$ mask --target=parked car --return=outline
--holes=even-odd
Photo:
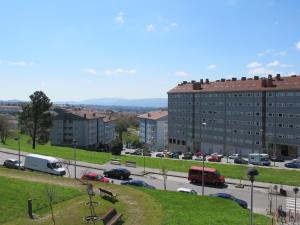
[[[179,153],[178,152],[174,152],[172,155],[172,158],[177,159],[179,159]]]
[[[196,158],[197,157],[202,156],[206,157],[204,156],[208,155],[204,152],[199,151],[195,153]]]
[[[83,174],[81,178],[83,180],[89,180],[102,182],[107,183],[109,183],[109,179],[97,173],[93,172],[88,172],[84,174]]]
[[[128,179],[131,174],[130,171],[124,168],[117,168],[113,169],[104,171],[104,173],[103,173],[105,177],[114,178],[123,180],[124,179]]]
[[[194,155],[190,152],[185,152],[183,155],[182,159],[186,159],[191,160],[193,156]]]
[[[155,187],[151,185],[150,185],[147,183],[141,180],[131,180],[129,181],[124,181],[120,183],[123,185],[131,185],[141,187],[153,189],[155,189]]]
[[[194,160],[199,161],[203,161],[204,160],[205,162],[206,158],[205,156],[198,156],[194,158],[196,159]]]
[[[217,156],[221,158],[225,157],[224,156],[223,154],[219,153],[212,153],[211,156]]]
[[[197,195],[198,194],[195,190],[187,188],[179,188],[178,187],[177,192],[189,193],[190,194]]]
[[[138,149],[134,149],[136,150],[132,150],[130,154],[135,155],[142,155],[142,150]]]
[[[189,170],[188,176],[188,180],[192,182],[190,183],[202,183],[202,173],[204,173],[204,183],[207,184],[211,184],[216,186],[220,186],[224,185],[225,181],[225,180],[224,176],[220,175],[220,173],[214,168],[210,168],[206,167],[205,166],[203,171],[203,167],[196,166],[192,166]]]
[[[210,162],[221,162],[221,157],[220,157],[216,155],[212,155],[208,157],[207,156],[207,160]]]
[[[300,162],[300,157],[293,159],[292,162]]]
[[[269,159],[269,155],[267,154],[266,154],[253,153],[248,155],[248,160],[249,164],[265,166],[270,166],[271,163]]]
[[[248,161],[242,158],[236,158],[235,160],[234,158],[234,163],[237,164],[248,164]]]
[[[5,160],[3,166],[7,167],[8,168],[18,169],[19,167],[19,160],[15,159],[7,159],[9,160]],[[21,160],[20,163],[20,169],[24,169],[24,164]]]
[[[287,163],[284,164],[285,167],[290,168],[300,168],[300,162],[292,162],[294,161]]]
[[[234,159],[241,158],[241,155],[239,154],[233,154],[229,156],[229,159]]]
[[[158,154],[157,152],[155,156],[158,157],[164,157],[164,154],[159,152]]]
[[[276,157],[271,157],[270,160],[274,162],[284,162],[285,161],[284,157],[280,156],[274,156]]]
[[[151,152],[147,151],[142,153],[143,156],[147,156],[151,157],[151,155],[152,157]]]
[[[66,172],[64,168],[62,166],[61,162],[57,159],[53,157],[35,154],[28,154],[25,159],[24,167],[27,169],[38,171],[55,175],[60,175],[62,176],[66,174]]]
[[[218,197],[222,198],[229,199],[237,203],[242,207],[246,209],[248,206],[247,202],[245,200],[239,199],[230,194],[224,193],[219,193],[215,194],[211,194],[208,196],[214,197]]]

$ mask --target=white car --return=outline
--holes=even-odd
[[[241,157],[241,155],[239,154],[233,154],[229,156],[229,159],[236,159]]]
[[[224,154],[216,153],[212,153],[211,156],[217,156],[221,158],[225,157],[222,155]]]
[[[189,193],[190,194],[197,195],[198,194],[195,190],[187,188],[179,188],[178,187],[177,192]]]
[[[196,159],[194,160],[199,161],[203,161],[203,156],[199,156],[194,158]],[[204,156],[204,160],[205,162],[205,158]]]

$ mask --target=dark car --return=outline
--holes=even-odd
[[[247,202],[241,199],[239,199],[235,197],[232,195],[225,193],[219,193],[215,194],[212,194],[208,196],[214,197],[218,197],[222,198],[229,199],[236,202],[237,203],[242,207],[246,209],[248,206]]]
[[[151,185],[150,185],[145,182],[141,180],[131,180],[129,181],[124,181],[120,183],[123,185],[129,185],[141,187],[153,189],[155,189],[155,187]]]
[[[288,168],[300,168],[300,162],[288,162],[290,163],[285,163],[284,166]]]
[[[88,172],[84,174],[83,175],[81,178],[83,180],[89,180],[103,182],[105,183],[109,183],[109,179],[97,173],[93,172]]]
[[[280,156],[275,156],[277,157],[271,157],[270,160],[274,162],[284,162],[285,161],[284,157]]]
[[[248,164],[248,161],[242,158],[236,158],[235,160],[234,158],[234,163],[237,164]]]
[[[164,154],[162,153],[156,153],[156,155],[154,156],[159,157],[164,157]]]
[[[13,159],[7,159],[9,160],[5,160],[3,165],[8,168],[18,169],[19,167],[19,160]],[[23,169],[24,169],[24,163],[23,165],[22,161],[20,161],[20,168]]]
[[[128,179],[131,174],[130,171],[124,168],[117,168],[113,169],[104,171],[104,173],[103,173],[105,177],[113,178],[118,179]]]
[[[177,159],[179,159],[179,153],[178,152],[174,152],[172,155],[172,158]]]
[[[193,156],[194,155],[190,152],[186,152],[185,154],[184,152],[182,159],[187,159],[191,160]]]

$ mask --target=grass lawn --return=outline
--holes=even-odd
[[[0,194],[1,198],[0,211],[1,214],[0,219],[0,224],[6,222],[15,218],[24,217],[27,215],[27,200],[32,198],[33,202],[33,213],[44,213],[50,210],[48,206],[48,200],[46,196],[46,187],[53,188],[55,191],[55,198],[54,200],[55,204],[73,198],[82,194],[82,191],[73,188],[54,185],[50,185],[32,182],[19,180],[7,177],[0,176]]]
[[[243,209],[236,203],[229,200],[211,197],[194,196],[189,194],[166,191],[148,190],[144,190],[144,192],[150,195],[158,201],[162,206],[164,214],[164,218],[161,224],[164,225],[181,225],[185,224],[194,225],[238,225],[245,225],[249,224],[250,214],[248,209]],[[271,219],[265,216],[254,214],[254,225],[266,225],[271,224]]]
[[[123,214],[123,225],[180,225],[184,224],[195,225],[217,225],[221,224],[240,225],[249,224],[249,210],[242,209],[239,205],[228,200],[217,198],[194,196],[183,193],[135,188],[126,186],[100,183],[94,183],[94,187],[100,187],[109,189],[118,194],[118,201],[115,203],[99,198],[97,191],[93,201],[100,201],[100,205],[95,208],[96,215],[101,216],[111,208],[116,208],[118,212]],[[57,197],[57,204],[54,205],[54,213],[57,224],[67,224],[78,225],[83,224],[82,217],[89,215],[89,208],[84,204],[88,201],[88,197],[83,192],[85,186],[83,186],[73,179],[64,178],[58,179],[54,176],[37,173],[14,170],[10,170],[0,167],[0,178],[1,186],[0,190],[1,198],[1,218],[0,223],[4,223],[7,225],[22,225],[26,224],[37,225],[45,225],[52,224],[51,219],[51,215],[47,207],[43,198],[43,192],[46,184],[42,183],[24,181],[29,178],[37,178],[51,184],[59,182],[59,186],[55,186]],[[35,212],[40,216],[35,220],[28,219],[26,215],[26,204],[27,198],[33,198],[35,203],[42,207]],[[270,219],[261,215],[255,215],[254,220],[256,225],[266,225],[270,224]],[[102,225],[101,220],[95,224]],[[10,178],[3,176],[5,175],[10,176]],[[14,204],[22,202],[22,204]]]
[[[269,168],[258,168],[260,174],[257,178],[257,181],[296,186],[300,186],[300,171]],[[48,144],[46,145],[37,145],[35,150],[31,149],[28,136],[22,136],[21,141],[21,150],[27,152],[31,152],[63,158],[68,159],[73,159],[73,148],[52,146]],[[164,165],[168,171],[188,172],[188,169],[193,165],[202,165],[201,162],[181,160],[163,159],[146,157],[146,167],[160,169]],[[206,163],[206,166],[215,168],[219,170],[221,174],[228,178],[243,179],[247,179],[246,174],[247,166],[241,165],[231,165],[212,163]],[[114,157],[110,153],[96,152],[77,149],[77,158],[78,160],[92,163],[103,164],[110,161]],[[120,159],[123,164],[127,160],[136,161],[138,166],[143,166],[143,157],[135,156],[129,156],[117,156],[116,158]],[[13,149],[17,149],[17,141],[8,138],[6,145],[0,144],[0,146]]]

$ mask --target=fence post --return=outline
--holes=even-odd
[[[28,199],[28,214],[30,219],[35,219],[33,218],[32,207],[32,200],[30,199]]]

